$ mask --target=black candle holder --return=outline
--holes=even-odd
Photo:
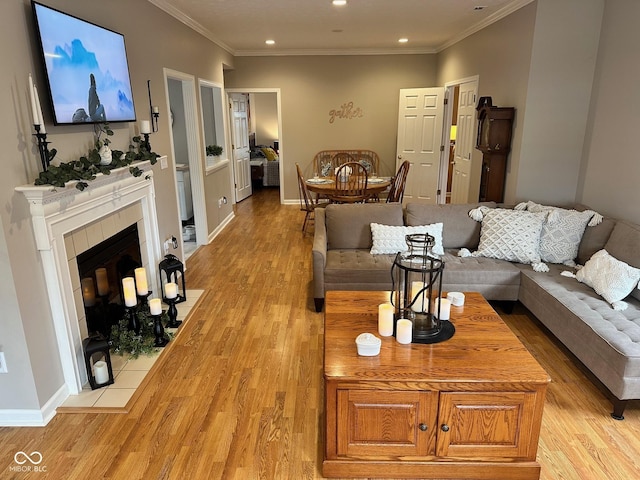
[[[146,312],[150,312],[150,311],[148,303],[148,298],[151,294],[153,292],[149,291],[145,294],[141,296],[138,292],[137,294],[137,298],[139,303],[140,308]]]
[[[137,314],[137,310],[136,306],[132,307],[125,307],[126,313],[129,317],[129,322],[128,326],[129,330],[133,330],[136,334],[136,335],[140,333],[141,326]]]
[[[46,142],[47,134],[45,133],[40,133],[41,126],[37,124],[33,124],[36,132],[34,135],[37,139],[39,152],[44,173],[47,171],[50,163],[50,153],[48,148],[48,144],[52,142]]]
[[[157,347],[162,347],[166,346],[169,341],[164,335],[164,328],[161,321],[161,315],[152,315],[153,321],[153,332],[155,337],[154,346]]]
[[[142,143],[148,152],[151,152],[151,148],[149,139],[150,135],[149,133],[143,133],[144,140]]]
[[[169,305],[168,314],[169,320],[166,326],[169,328],[177,328],[181,325],[182,321],[177,321],[177,309],[175,304],[178,300],[177,296],[176,298],[164,298],[163,301]]]

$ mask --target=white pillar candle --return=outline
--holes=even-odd
[[[96,384],[101,385],[107,383],[109,379],[108,368],[107,363],[101,360],[94,363],[94,376]]]
[[[142,296],[148,294],[148,287],[146,271],[144,268],[137,268],[134,270],[136,287],[138,295]]]
[[[437,298],[435,301],[435,307],[434,305],[435,314],[438,315],[438,302],[439,304],[439,320],[450,320],[450,315],[451,301],[445,298]]]
[[[43,117],[37,88],[34,84],[34,94],[36,103],[37,113],[37,120],[38,118],[37,124],[40,125],[40,133],[44,134],[46,133],[46,129],[43,121]]]
[[[31,74],[29,74],[29,88],[31,107],[32,110],[33,124],[36,125],[38,124],[38,115],[36,105],[34,86],[33,80]]]
[[[172,299],[177,297],[177,295],[178,287],[176,283],[170,283],[172,282],[165,284],[165,297],[169,299]]]
[[[412,341],[412,322],[407,319],[399,319],[396,324],[396,339],[398,343],[405,344],[410,344]]]
[[[122,282],[124,298],[124,302],[126,307],[133,307],[137,304],[137,300],[135,286],[135,281],[133,277],[127,277],[123,278]]]
[[[151,315],[161,315],[162,313],[161,299],[159,298],[154,298],[149,300],[149,304],[150,310]]]
[[[90,307],[94,306],[96,302],[95,299],[95,291],[93,278],[88,277],[81,279],[81,287],[83,300],[86,307]]]
[[[394,314],[395,308],[389,303],[384,303],[379,305],[378,324],[378,331],[381,336],[389,336],[393,335],[393,328]]]
[[[158,106],[154,106],[153,109],[153,113],[159,113],[159,108]]]
[[[421,293],[419,297],[411,307],[411,310],[415,312],[425,312],[425,295],[426,291]],[[418,281],[414,281],[411,285],[411,297],[410,302],[414,299],[425,286],[424,282]]]
[[[150,122],[147,120],[142,120],[140,123],[140,133],[143,134],[149,134],[151,133]]]
[[[95,272],[97,284],[98,295],[103,296],[107,295],[109,292],[109,286],[107,273],[106,268],[98,268]]]

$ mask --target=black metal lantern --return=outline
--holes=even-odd
[[[406,319],[412,321],[412,343],[433,343],[447,339],[453,335],[453,331],[449,334],[442,329],[449,331],[453,329],[450,322],[440,320],[440,303],[444,262],[432,253],[432,247],[436,244],[433,236],[426,234],[413,234],[405,236],[408,250],[397,254],[391,270],[392,282],[391,303],[395,306],[394,319],[394,337],[396,333],[396,322],[400,319]]]
[[[83,340],[83,348],[86,368],[89,382],[92,390],[106,386],[114,383],[114,379],[110,355],[110,346],[108,341],[102,335],[94,335]]]
[[[164,286],[168,283],[175,283],[178,287],[179,290],[176,299],[174,303],[180,303],[186,301],[186,288],[184,270],[184,265],[176,256],[169,254],[159,263],[160,288],[162,293],[164,290]]]

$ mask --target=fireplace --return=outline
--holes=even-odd
[[[80,268],[78,263],[88,251],[114,236],[118,238],[135,225],[138,238],[139,263],[146,268],[151,290],[157,291],[157,264],[161,256],[160,243],[157,222],[153,173],[148,162],[142,162],[138,166],[145,171],[141,177],[131,177],[128,167],[113,170],[109,176],[101,175],[85,190],[81,192],[72,185],[64,188],[54,188],[50,186],[23,186],[15,188],[24,194],[29,203],[36,244],[41,256],[43,272],[46,281],[53,323],[60,354],[60,360],[68,393],[78,394],[87,380],[81,341],[89,334],[82,293]],[[109,279],[114,295],[118,295],[115,277]]]

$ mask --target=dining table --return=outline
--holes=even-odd
[[[338,194],[336,187],[335,177],[315,177],[305,180],[308,190],[322,197],[331,197]],[[369,177],[367,183],[366,192],[369,196],[369,198],[374,198],[388,189],[391,183],[390,178],[382,177]]]

